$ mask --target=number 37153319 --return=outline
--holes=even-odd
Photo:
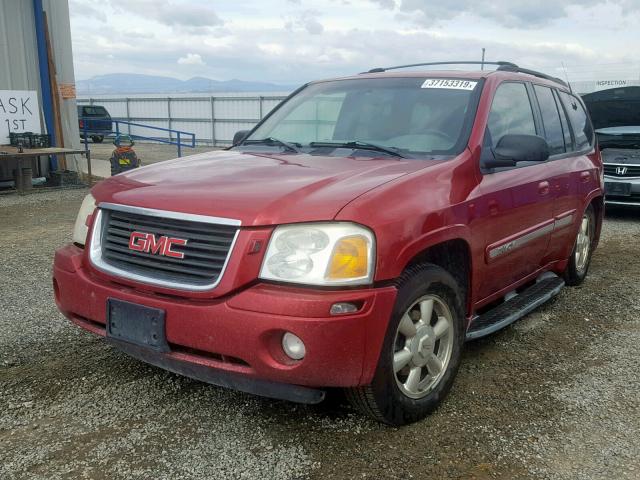
[[[472,90],[476,87],[477,83],[476,81],[467,80],[463,79],[426,79],[420,88],[431,89],[444,89],[467,90]]]

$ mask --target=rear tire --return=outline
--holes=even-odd
[[[398,282],[398,296],[387,331],[374,377],[370,385],[346,389],[346,396],[356,409],[374,419],[387,424],[399,426],[420,420],[437,408],[444,399],[451,388],[459,366],[464,336],[464,314],[461,290],[452,276],[441,268],[431,264],[423,264],[407,270]]]
[[[589,205],[583,214],[568,265],[563,273],[563,277],[567,285],[572,286],[576,286],[582,284],[587,275],[593,251],[596,227],[596,218],[593,206]]]
[[[91,136],[93,143],[102,143],[104,139],[104,136]]]

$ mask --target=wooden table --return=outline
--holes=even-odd
[[[17,164],[19,175],[22,175],[23,164],[25,160],[45,156],[58,155],[56,156],[75,155],[73,154],[85,155],[87,159],[87,167],[89,180],[89,184],[92,185],[92,177],[90,153],[84,150],[53,147],[50,148],[24,149],[21,153],[17,147],[13,146],[0,145],[0,161],[17,160]],[[24,192],[24,185],[16,180],[16,188],[20,194]]]

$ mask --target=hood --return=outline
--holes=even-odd
[[[589,112],[594,126],[595,130],[608,129],[616,127],[636,127],[640,126],[640,87],[634,86],[632,87],[617,88],[600,91],[585,95],[582,97]],[[604,131],[599,133],[612,133]]]
[[[346,204],[371,189],[410,173],[441,162],[426,160],[409,160],[386,157],[379,158],[315,156],[304,154],[282,154],[244,153],[233,151],[217,151],[177,159],[148,166],[112,177],[96,185],[92,191],[97,202],[109,202],[164,210],[237,219],[244,225],[268,225],[333,219]]]

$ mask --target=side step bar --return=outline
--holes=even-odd
[[[489,311],[473,319],[466,335],[466,341],[474,340],[491,334],[505,327],[526,315],[558,294],[564,286],[564,280],[553,273],[548,272],[538,277],[535,284],[518,294],[507,295],[506,301]]]

